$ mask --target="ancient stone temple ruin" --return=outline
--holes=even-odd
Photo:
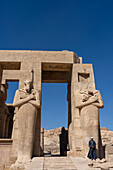
[[[67,152],[67,156],[76,156],[83,157],[87,156],[89,148],[88,147],[88,143],[91,136],[93,136],[97,144],[96,157],[103,157],[103,149],[101,141],[99,118],[99,108],[103,108],[103,103],[101,95],[99,91],[95,87],[94,75],[93,70],[92,64],[82,64],[82,57],[78,57],[74,52],[66,51],[5,51],[0,51],[0,88],[1,86],[0,95],[0,154],[1,160],[4,164],[8,164],[9,162],[13,164],[29,161],[34,156],[39,156],[39,157],[43,155],[43,149],[41,141],[41,85],[43,82],[50,83],[68,83],[67,102],[68,100],[68,139],[69,151]],[[19,81],[19,89],[16,91],[13,104],[5,104],[7,97],[7,81]]]

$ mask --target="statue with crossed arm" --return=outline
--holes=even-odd
[[[99,153],[99,144],[100,140],[99,133],[99,125],[100,127],[99,120],[99,108],[103,108],[104,107],[101,95],[99,91],[97,90],[92,91],[87,89],[83,89],[81,90],[77,90],[75,93],[75,107],[79,109],[79,113],[81,125],[83,137],[83,149],[86,156],[87,154],[89,149],[88,147],[88,143],[91,136],[93,136],[94,137],[97,144],[97,157]]]
[[[39,92],[34,89],[33,90],[32,81],[26,80],[24,83],[24,88],[16,91],[14,99],[13,106],[16,107],[18,114],[18,155],[16,163],[18,163],[27,162],[31,160],[33,149],[34,140],[36,119],[37,115],[37,109],[40,107]]]

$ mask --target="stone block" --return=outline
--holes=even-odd
[[[109,146],[106,147],[107,154],[113,154],[113,145],[111,145]]]
[[[11,154],[12,144],[12,140],[10,139],[0,139],[0,163],[3,165],[5,165],[9,163],[10,162]]]
[[[105,148],[105,156],[107,160],[107,161],[112,162],[113,162],[113,145],[107,145]]]

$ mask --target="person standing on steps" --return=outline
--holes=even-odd
[[[96,160],[95,153],[96,147],[96,143],[93,139],[93,137],[91,137],[91,140],[89,142],[89,148],[90,148],[89,152],[89,156],[91,159],[92,161],[93,159]]]

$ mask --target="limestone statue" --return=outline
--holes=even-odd
[[[24,88],[22,89],[17,90],[15,94],[13,105],[17,110],[18,108],[18,157],[16,163],[20,163],[30,161],[32,156],[34,140],[36,118],[37,114],[37,111],[40,106],[39,96],[39,92],[34,89],[33,90],[32,81],[26,80],[24,83]]]
[[[79,90],[75,92],[75,105],[79,110],[80,119],[83,135],[83,149],[86,156],[87,156],[88,152],[88,142],[91,136],[93,136],[95,141],[96,141],[97,145],[97,150],[96,154],[98,158],[99,154],[99,141],[100,143],[99,134],[99,108],[103,108],[103,103],[101,95],[99,91],[97,90],[93,91],[86,89],[82,89],[84,90]]]

